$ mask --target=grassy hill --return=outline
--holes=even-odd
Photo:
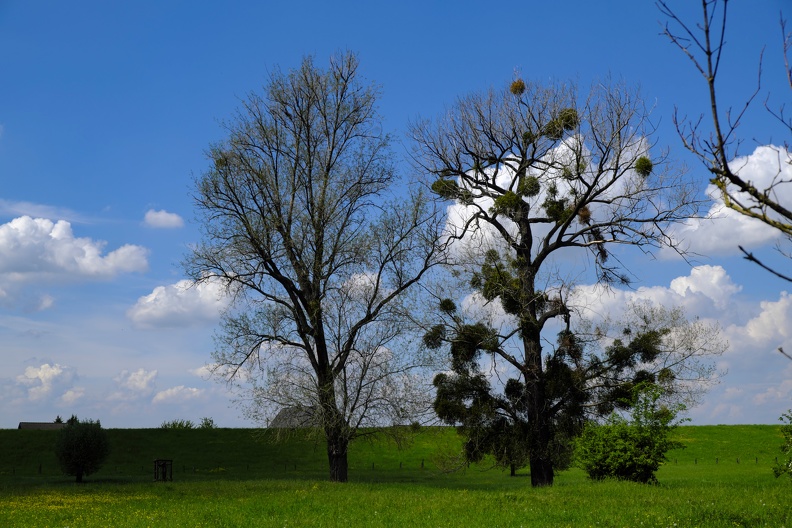
[[[325,479],[328,472],[325,446],[321,438],[303,433],[295,433],[279,441],[272,431],[249,429],[107,429],[112,453],[101,471],[88,479],[115,479],[150,480],[153,476],[153,459],[173,459],[175,480],[284,478],[293,479]],[[454,456],[459,452],[460,440],[452,428],[424,428],[401,446],[386,438],[355,441],[350,448],[350,479],[361,481],[412,481],[417,479],[440,478],[454,462]],[[677,436],[688,448],[670,452],[668,466],[716,466],[726,467],[752,464],[767,467],[778,454],[781,437],[777,426],[753,425],[749,426],[685,426],[678,429]],[[60,478],[61,474],[52,450],[58,431],[0,430],[0,480],[11,478]],[[485,463],[474,469],[484,472],[489,466]],[[501,471],[490,471],[499,478]]]
[[[592,482],[578,468],[560,473],[553,488],[531,488],[524,469],[516,479],[486,463],[448,474],[442,470],[459,450],[460,440],[451,428],[426,428],[400,449],[391,441],[357,441],[350,449],[350,483],[341,485],[328,482],[324,444],[302,434],[276,443],[270,433],[245,429],[191,430],[108,430],[113,453],[103,469],[81,486],[59,473],[51,450],[58,432],[0,430],[0,524],[3,528],[55,526],[116,527],[274,526],[335,527],[362,526],[518,526],[577,527],[584,526],[653,527],[792,526],[792,510],[789,506],[792,481],[773,478],[770,468],[782,442],[777,426],[692,426],[679,428],[678,435],[689,447],[669,453],[669,462],[658,471],[659,486],[614,481]],[[174,482],[152,482],[153,458],[174,459]]]

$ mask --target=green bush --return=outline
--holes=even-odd
[[[55,447],[55,454],[61,468],[65,474],[75,476],[78,483],[83,482],[83,476],[91,475],[100,469],[110,452],[109,443],[106,432],[102,429],[99,421],[80,421],[73,415],[69,422],[59,433]]]
[[[773,469],[775,476],[779,477],[784,474],[788,475],[792,480],[792,408],[779,418],[779,421],[786,422],[781,428],[781,432],[785,441],[780,448],[783,455],[782,459]]]
[[[670,439],[670,434],[679,422],[675,422],[677,413],[685,408],[681,405],[671,408],[661,405],[659,401],[661,394],[660,389],[652,385],[641,385],[635,389],[632,404],[631,421],[615,413],[601,425],[591,423],[586,426],[576,445],[576,463],[594,480],[609,478],[646,483],[656,482],[655,472],[666,458],[665,453],[670,450],[685,447],[681,443]]]
[[[211,417],[203,417],[200,421],[198,428],[203,429],[216,429],[217,427],[214,421]]]
[[[160,426],[160,428],[165,429],[195,429],[195,424],[191,420],[176,419],[169,421],[163,422]]]

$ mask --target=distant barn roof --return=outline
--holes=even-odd
[[[58,430],[64,427],[65,423],[39,422],[20,422],[17,429],[36,430]]]
[[[300,407],[295,406],[282,408],[269,424],[269,428],[308,428],[320,426],[317,414],[317,410],[313,407]]]

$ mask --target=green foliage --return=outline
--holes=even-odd
[[[653,164],[651,160],[644,156],[640,156],[636,161],[635,165],[635,169],[636,173],[643,177],[648,177],[651,173],[653,169]]]
[[[572,108],[566,108],[561,110],[556,118],[548,122],[544,128],[544,134],[550,139],[555,141],[561,139],[565,131],[573,130],[579,126],[580,120],[576,109]]]
[[[580,122],[577,110],[573,108],[565,108],[558,114],[557,120],[562,126],[564,130],[570,131],[578,127]]]
[[[59,431],[55,446],[55,455],[64,474],[75,476],[78,483],[83,481],[83,476],[91,475],[100,469],[110,452],[109,444],[106,432],[101,429],[100,421],[79,421],[74,415],[67,425]]]
[[[433,192],[446,199],[456,199],[459,193],[459,187],[456,181],[449,179],[442,178],[437,180],[432,184],[431,188]]]
[[[175,420],[167,421],[163,422],[160,426],[161,429],[195,429],[195,424],[191,420],[179,419],[173,419]]]
[[[213,429],[217,428],[217,427],[214,421],[211,417],[205,417],[201,418],[200,423],[198,426],[199,429]]]
[[[786,422],[780,429],[782,435],[784,440],[780,448],[782,455],[781,459],[773,469],[775,476],[778,477],[785,474],[792,479],[792,410],[790,410],[780,416],[779,421]]]
[[[539,181],[537,177],[533,176],[527,176],[522,178],[521,178],[518,184],[517,193],[518,195],[532,197],[538,195],[541,189]]]
[[[684,407],[680,405],[671,409],[660,404],[661,391],[658,387],[645,384],[635,388],[630,421],[614,413],[601,425],[591,423],[586,426],[577,442],[576,457],[577,464],[594,480],[613,478],[645,483],[656,482],[655,474],[666,457],[668,450],[685,447],[681,443],[670,438],[670,434],[677,425],[676,416]]]
[[[444,342],[446,335],[446,327],[442,324],[436,324],[423,336],[424,345],[429,349],[436,350],[440,348]]]
[[[506,191],[505,193],[495,199],[493,205],[490,209],[491,214],[496,215],[504,215],[510,218],[514,218],[521,210],[523,206],[523,201],[519,195],[511,191]]]
[[[545,200],[542,205],[548,217],[558,223],[561,223],[567,220],[572,213],[572,209],[567,207],[567,199],[564,198],[560,199],[556,199],[549,196]]]
[[[473,198],[472,193],[468,190],[460,188],[456,181],[445,177],[442,177],[434,182],[431,187],[432,191],[436,194],[448,200],[458,200],[465,204],[470,204]]]
[[[447,314],[453,314],[456,310],[456,305],[452,299],[447,298],[440,300],[439,307],[441,311]]]

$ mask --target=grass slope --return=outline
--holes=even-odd
[[[507,473],[480,465],[450,474],[441,472],[436,465],[460,446],[453,429],[426,429],[401,451],[388,441],[353,443],[350,455],[350,484],[329,484],[323,445],[303,436],[279,444],[244,429],[175,431],[161,430],[109,430],[113,453],[104,468],[80,487],[58,473],[50,450],[57,432],[0,430],[0,525],[9,527],[54,526],[374,526],[792,526],[792,482],[773,478],[770,468],[781,441],[777,427],[769,426],[680,427],[679,436],[689,447],[669,454],[670,461],[658,473],[658,487],[616,481],[591,482],[577,469],[560,473],[553,488],[532,489],[526,477],[509,478]],[[174,483],[151,483],[151,460],[158,457],[174,459]]]

